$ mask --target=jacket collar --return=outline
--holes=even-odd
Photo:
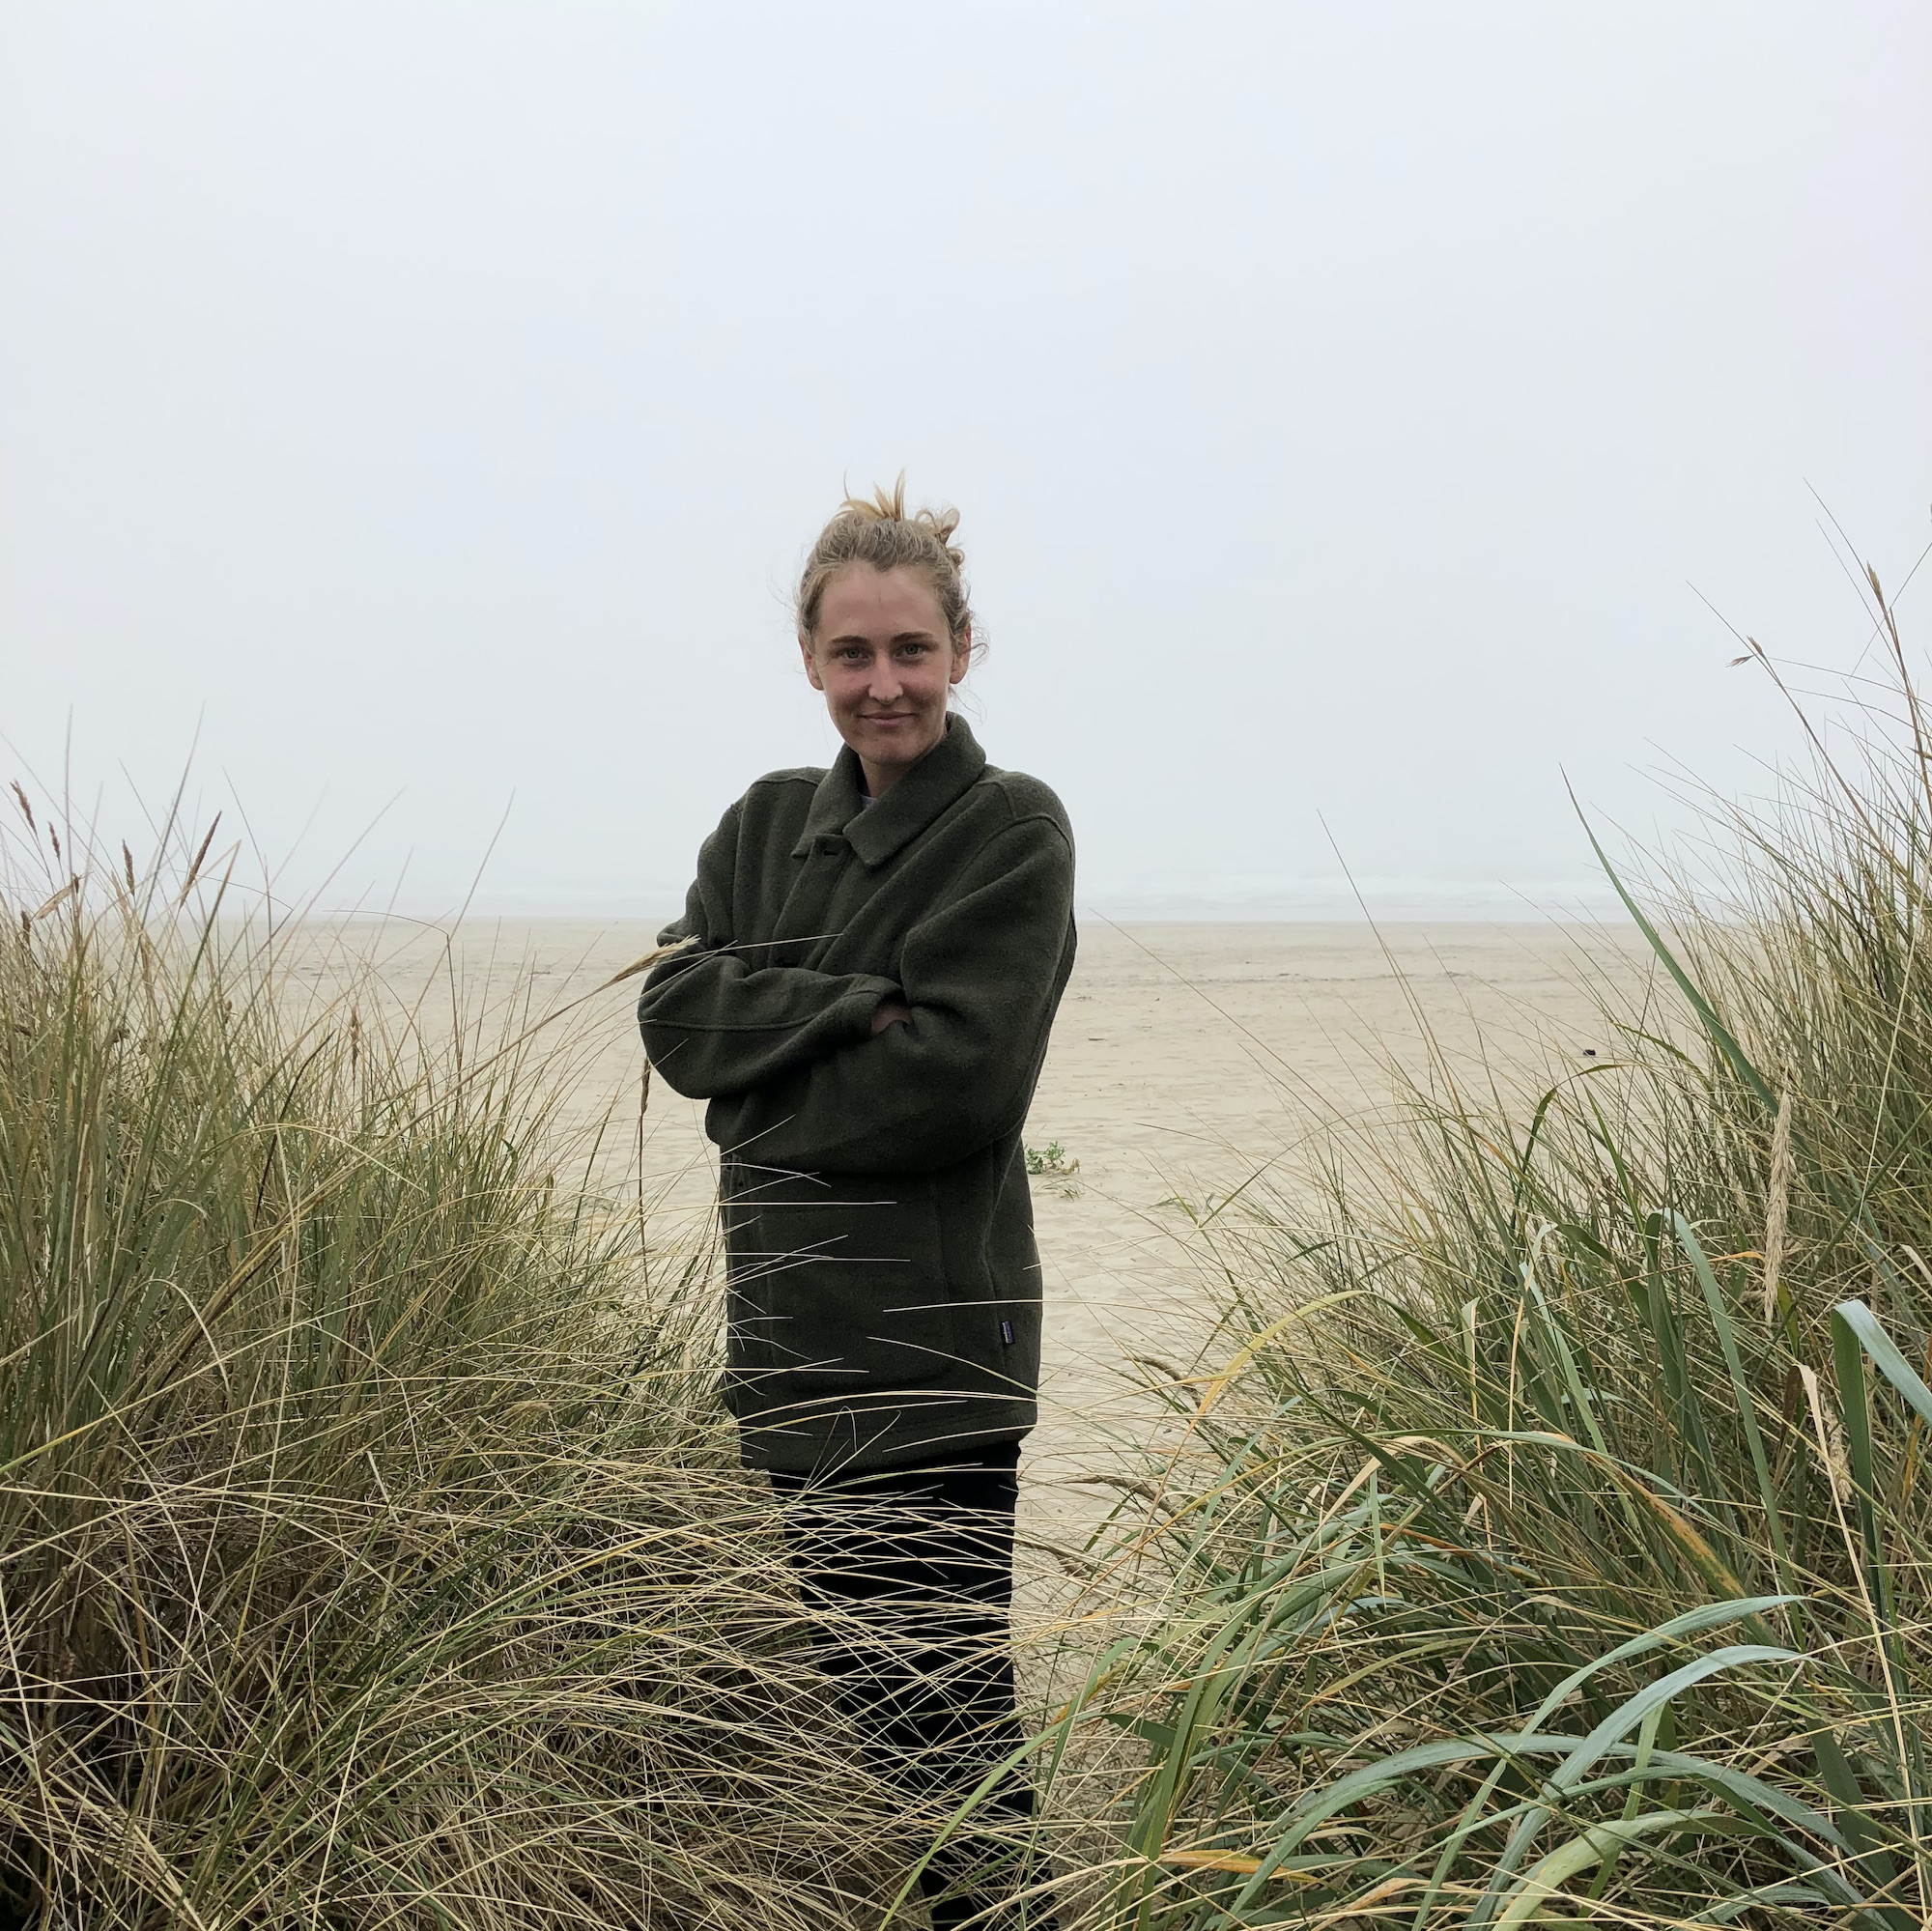
[[[949,712],[945,736],[872,807],[865,808],[860,761],[847,746],[818,784],[792,857],[807,856],[816,836],[840,831],[868,868],[881,865],[926,829],[978,781],[986,764],[985,754],[961,716]]]

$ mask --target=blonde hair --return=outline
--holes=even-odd
[[[890,492],[877,487],[869,498],[847,496],[821,531],[805,563],[794,606],[799,639],[809,649],[812,643],[824,591],[835,574],[851,563],[866,563],[882,573],[900,566],[920,571],[932,588],[954,650],[969,642],[976,625],[963,574],[964,553],[951,541],[960,518],[957,510],[922,508],[908,515],[905,505],[905,476],[902,470]]]

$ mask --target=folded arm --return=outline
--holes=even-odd
[[[711,1098],[747,1093],[845,1044],[870,1037],[872,1018],[882,1001],[896,996],[899,988],[889,979],[864,974],[832,975],[802,968],[759,965],[757,951],[743,955],[732,949],[731,909],[739,808],[734,805],[703,847],[684,916],[660,934],[660,944],[696,941],[649,973],[639,1005],[639,1023],[650,1063],[673,1089],[692,1097]]]
[[[714,1098],[747,1093],[850,1043],[870,1037],[873,1014],[900,989],[890,980],[868,974],[828,975],[797,967],[756,967],[739,954],[713,948],[696,951],[666,962],[653,972],[639,1005],[639,1026],[652,1065],[675,1090],[692,1097]]]
[[[1073,855],[1062,831],[1048,820],[1030,818],[989,841],[952,895],[908,933],[899,967],[908,1020],[869,1033],[876,997],[860,1036],[730,1098],[713,1111],[713,1136],[737,1158],[760,1165],[817,1171],[912,1171],[948,1166],[1018,1126],[1045,1047],[1047,1031],[1071,960]]]

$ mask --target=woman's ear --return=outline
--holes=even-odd
[[[970,666],[972,646],[972,633],[969,625],[961,638],[954,641],[949,678],[950,683],[955,685],[963,679]]]
[[[809,639],[802,636],[798,639],[805,669],[810,682],[814,690],[822,692],[825,688],[818,671],[812,647]]]

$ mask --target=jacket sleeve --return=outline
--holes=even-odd
[[[689,891],[685,915],[660,933],[660,944],[696,941],[648,974],[639,1005],[639,1025],[651,1065],[674,1090],[689,1096],[710,1099],[738,1094],[782,1077],[796,1067],[870,1035],[870,1020],[882,999],[899,995],[895,981],[869,974],[829,975],[802,968],[763,966],[732,950],[731,921],[739,810],[735,804],[700,851],[697,877]]]
[[[991,839],[945,900],[910,929],[901,953],[901,980],[911,1020],[861,1037],[713,1109],[710,1134],[730,1155],[758,1166],[823,1172],[923,1172],[961,1160],[1020,1125],[1072,956],[1073,853],[1063,830],[1049,819],[1025,819]]]

